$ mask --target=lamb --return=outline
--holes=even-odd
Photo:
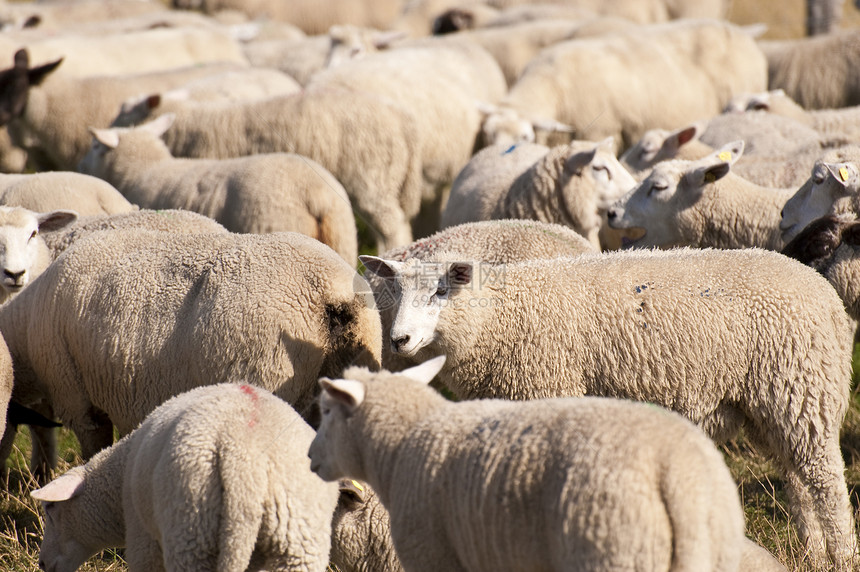
[[[320,379],[322,423],[310,447],[311,468],[326,481],[348,476],[368,481],[391,515],[391,535],[405,569],[417,571],[472,571],[654,569],[737,570],[745,543],[744,521],[736,486],[721,456],[707,436],[681,416],[650,405],[593,397],[529,401],[479,400],[453,404],[427,385],[446,359],[441,356],[398,374],[349,367],[339,380]]]
[[[411,242],[410,219],[418,213],[421,199],[421,150],[423,142],[417,139],[416,119],[411,112],[377,95],[345,89],[306,89],[300,93],[247,102],[223,103],[164,101],[158,96],[148,99],[150,119],[168,112],[176,113],[176,120],[164,138],[174,157],[201,158],[230,158],[262,153],[287,152],[296,153],[317,161],[343,185],[353,206],[376,235],[380,251]],[[113,122],[114,126],[129,126],[121,114]]]
[[[860,149],[856,146],[848,146],[827,152],[816,162],[808,179],[785,204],[781,214],[780,228],[783,240],[788,243],[808,224],[815,219],[828,214],[838,214],[846,212],[860,213],[860,207],[856,198],[860,189]]]
[[[857,274],[858,246],[860,246],[860,225],[853,213],[844,213],[837,215],[829,215],[816,219],[809,224],[786,245],[782,253],[796,259],[812,267],[822,274],[834,287],[844,302],[847,313],[855,320],[860,320],[860,282],[856,278]]]
[[[846,30],[838,32],[800,39],[759,41],[759,46],[768,59],[768,89],[781,89],[805,109],[828,109],[860,105],[860,82],[855,71],[860,60],[860,30]],[[761,92],[766,90],[738,90],[740,91]]]
[[[393,322],[387,343],[401,358],[416,361],[443,354],[448,358],[438,380],[459,399],[503,398],[518,399],[589,395],[617,397],[655,403],[683,414],[719,442],[729,439],[743,426],[756,447],[784,469],[792,517],[813,556],[829,569],[848,570],[857,557],[857,539],[845,482],[839,435],[850,392],[853,327],[834,288],[815,271],[776,252],[757,249],[725,250],[679,248],[667,251],[637,250],[510,264],[494,270],[482,266],[482,280],[468,258],[450,255],[431,261],[392,261],[364,256],[360,258],[369,271],[389,282],[383,294],[396,291]],[[385,504],[385,492],[375,487]]]
[[[73,34],[54,36],[25,43],[33,61],[46,62],[64,58],[63,75],[78,76],[143,73],[215,62],[230,62],[240,65],[248,65],[238,42],[223,30],[196,28],[158,28],[154,29],[92,36]],[[0,59],[7,60],[21,48],[21,41],[6,35],[0,38]]]
[[[137,207],[124,198],[116,188],[99,178],[74,172],[45,172],[29,174],[0,174],[0,205],[19,206],[33,211],[42,212],[55,209],[66,209],[73,210],[82,216],[119,214],[134,211]]]
[[[37,213],[20,207],[0,206],[0,267],[2,274],[0,281],[0,304],[4,303],[20,292],[47,268],[52,261],[51,253],[40,233],[58,230],[77,220],[77,212],[65,210],[56,210],[44,213]]]
[[[827,146],[843,145],[860,139],[860,106],[838,109],[829,109],[807,110],[796,103],[781,88],[765,92],[753,94],[742,94],[732,99],[726,109],[730,111],[759,110],[791,118],[807,125],[819,133]]]
[[[200,9],[205,13],[211,14],[225,10],[240,10],[252,18],[263,17],[274,20],[288,22],[295,25],[308,34],[323,34],[334,24],[349,24],[386,29],[392,26],[402,7],[400,0],[328,0],[321,2],[317,0],[293,0],[286,2],[267,0],[172,0],[173,8]]]
[[[714,152],[714,147],[699,140],[705,128],[705,122],[697,122],[672,132],[661,129],[648,130],[639,141],[622,154],[618,161],[640,182],[650,173],[652,167],[657,163],[664,160],[677,159],[690,161],[704,158]],[[798,188],[808,179],[809,174],[815,163],[827,151],[816,145],[808,145],[784,155],[749,155],[745,153],[732,167],[732,172],[753,183],[763,186],[777,188]],[[763,139],[760,146],[767,152],[767,144]],[[753,133],[753,140],[758,138]]]
[[[736,92],[751,91],[748,86],[766,86],[766,64],[764,56],[753,40],[741,29],[725,22],[691,20],[638,28],[628,33],[618,33],[593,39],[562,42],[541,52],[530,64],[498,106],[512,112],[519,120],[491,130],[485,125],[484,134],[489,142],[494,142],[504,133],[540,119],[553,120],[571,126],[577,139],[599,140],[612,135],[624,150],[638,140],[648,128],[675,129],[702,118],[716,115]],[[663,86],[669,84],[684,86],[674,91],[672,105],[664,105]],[[637,85],[635,92],[631,92],[631,84]]]
[[[101,231],[123,229],[140,229],[181,234],[210,233],[226,233],[227,231],[222,225],[208,217],[191,211],[167,209],[157,210],[140,209],[127,213],[109,215],[80,217],[75,221],[59,229],[45,232],[40,235],[51,253],[52,261],[78,240]]]
[[[408,259],[432,260],[446,253],[456,253],[489,265],[500,265],[528,260],[576,256],[583,253],[593,253],[599,249],[579,233],[565,226],[532,220],[503,219],[468,223],[448,227],[430,236],[413,242],[409,245],[390,250],[382,254],[385,259],[404,262]],[[381,319],[383,340],[390,340],[390,328],[395,316],[395,291],[383,292],[389,284],[368,271],[365,276],[374,292]],[[389,368],[409,365],[392,352],[388,343],[382,345],[382,361]]]
[[[731,173],[731,167],[744,152],[744,142],[738,141],[724,146],[705,158],[695,161],[676,160],[659,163],[646,178],[611,207],[607,214],[609,226],[618,229],[642,228],[646,234],[626,246],[671,248],[678,246],[708,247],[730,249],[756,246],[777,251],[784,245],[780,228],[782,208],[795,191],[791,189],[777,189],[759,186]]]
[[[30,495],[45,503],[46,523],[39,561],[42,570],[75,570],[91,556],[110,546],[126,546],[125,557],[131,570],[243,570],[249,569],[325,571],[329,560],[332,516],[338,497],[338,485],[326,483],[312,473],[306,453],[315,433],[288,404],[258,387],[233,382],[194,389],[162,403],[127,437]]]
[[[466,222],[507,218],[531,219],[563,224],[581,234],[599,249],[600,243],[598,236],[602,221],[601,216],[612,203],[635,185],[635,179],[616,161],[613,141],[609,139],[599,143],[578,141],[551,149],[537,144],[522,144],[506,148],[496,145],[485,148],[474,157],[455,180],[440,223],[443,228]]]
[[[236,101],[285,95],[301,91],[302,87],[297,81],[279,70],[259,67],[227,71],[192,80],[178,88],[163,92],[159,95],[165,99],[174,99],[204,101]],[[137,108],[142,118],[148,110],[146,100],[151,94],[128,97],[120,107],[120,114],[133,113]]]
[[[0,98],[0,125],[8,125],[13,142],[29,151],[31,167],[37,170],[73,170],[89,149],[91,138],[87,130],[87,126],[107,127],[124,100],[139,93],[176,88],[194,79],[236,69],[236,64],[211,64],[143,74],[73,78],[56,73],[59,62],[30,68],[27,50],[21,50],[16,54],[14,67],[0,72],[0,86],[3,94]]]
[[[174,115],[166,114],[137,128],[92,129],[94,139],[92,147],[79,166],[81,171],[101,178],[117,186],[122,193],[135,204],[152,209],[181,208],[195,211],[215,219],[232,232],[263,232],[294,231],[313,237],[328,245],[349,263],[354,264],[358,253],[356,225],[348,196],[340,183],[316,161],[294,154],[261,154],[233,159],[174,159],[160,137],[172,124]]]
[[[275,393],[313,421],[316,376],[339,371],[349,363],[379,364],[381,334],[378,313],[368,305],[368,287],[349,265],[328,247],[306,236],[288,232],[259,235],[224,233],[184,234],[125,229],[95,233],[76,241],[36,281],[0,309],[0,329],[7,339],[16,369],[14,400],[21,404],[46,403],[79,440],[84,459],[111,443],[114,425],[121,436],[130,432],[156,407],[170,397],[194,387],[238,379]],[[47,463],[33,459],[36,469]]]

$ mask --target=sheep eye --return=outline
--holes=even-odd
[[[648,196],[649,196],[654,192],[659,192],[667,189],[669,187],[664,183],[656,183],[652,184],[648,192]]]
[[[37,230],[34,230],[28,240],[32,240],[33,239],[37,236],[38,232]]]
[[[823,174],[819,173],[815,173],[813,177],[813,183],[817,185],[823,183],[825,178]]]

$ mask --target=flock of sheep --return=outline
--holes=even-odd
[[[45,506],[39,568],[72,572],[105,548],[120,547],[131,571],[182,570],[501,571],[575,570],[780,571],[786,566],[747,536],[739,491],[717,446],[740,432],[780,470],[809,570],[860,571],[858,536],[839,436],[849,406],[853,348],[860,308],[860,31],[777,42],[726,21],[726,0],[251,0],[73,0],[0,4],[0,217],[0,462],[6,465],[19,425],[30,427],[33,496]],[[57,476],[57,422],[74,432],[86,463]],[[359,228],[369,230],[378,256],[359,255]]]

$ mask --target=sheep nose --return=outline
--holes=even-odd
[[[7,269],[4,269],[4,275],[12,279],[16,283],[20,282],[21,278],[22,278],[26,271],[25,270],[15,271],[11,271]]]
[[[396,353],[398,351],[410,341],[410,335],[405,335],[398,338],[392,338],[391,342],[392,348]]]
[[[612,220],[616,219],[618,215],[617,210],[613,207],[614,208],[610,208],[607,212],[607,216],[608,220]]]

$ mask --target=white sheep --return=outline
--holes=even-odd
[[[578,139],[599,140],[613,135],[623,150],[637,141],[648,128],[674,129],[720,112],[732,95],[739,92],[763,90],[766,85],[766,61],[755,42],[743,30],[726,22],[689,20],[637,28],[627,33],[617,33],[598,38],[563,42],[542,51],[530,64],[498,106],[514,113],[518,120],[494,127],[492,123],[484,125],[484,135],[491,143],[509,131],[541,119],[554,120],[570,126]],[[666,106],[664,88],[668,83],[679,87],[672,92],[672,104]],[[761,86],[760,90],[750,90],[747,86]]]
[[[114,425],[122,436],[130,432],[151,411],[169,397],[198,386],[239,379],[270,390],[312,420],[316,377],[322,372],[336,372],[354,361],[371,365],[379,362],[381,333],[378,313],[369,307],[368,286],[343,259],[326,246],[304,235],[286,232],[261,235],[225,233],[181,234],[127,229],[94,233],[78,240],[50,265],[36,281],[0,309],[0,330],[6,335],[17,371],[14,399],[23,405],[47,401],[58,418],[77,435],[85,459],[112,442]],[[34,468],[45,465],[40,459],[33,459]]]
[[[612,228],[621,229],[639,228],[645,231],[644,235],[626,246],[669,248],[679,246],[726,248],[743,248],[755,246],[777,251],[784,245],[780,228],[782,208],[795,191],[791,189],[778,189],[760,186],[732,173],[732,166],[744,152],[744,145],[741,140],[724,146],[705,158],[693,161],[674,160],[658,163],[644,180],[615,203],[607,212],[608,222]]]
[[[633,174],[634,178],[641,181],[649,174],[652,167],[658,162],[673,159],[692,161],[704,158],[714,152],[714,147],[702,142],[700,138],[706,127],[706,122],[697,122],[672,132],[662,129],[653,129],[646,132],[640,140],[619,157],[619,162]],[[732,172],[758,185],[776,188],[800,187],[808,178],[809,174],[815,163],[826,151],[817,145],[813,144],[778,155],[767,154],[773,150],[762,137],[763,133],[752,128],[752,139],[757,142],[764,154],[754,155],[744,154],[732,167]],[[780,137],[783,143],[790,141]]]
[[[310,447],[311,468],[327,481],[347,476],[368,481],[390,513],[392,538],[405,569],[412,571],[610,570],[619,569],[736,571],[745,545],[743,514],[736,487],[720,453],[707,436],[681,416],[652,405],[592,397],[529,401],[481,400],[453,403],[426,385],[445,362],[443,356],[397,374],[349,367],[339,380],[320,379],[322,423]]]
[[[63,59],[63,75],[78,76],[142,73],[214,62],[230,62],[240,65],[249,65],[238,42],[224,30],[196,28],[156,28],[152,29],[96,35],[70,34],[52,35],[25,43],[33,61],[41,63]],[[23,44],[20,39],[4,34],[0,39],[0,60],[8,61]]]
[[[788,117],[805,124],[817,131],[823,139],[826,145],[845,144],[860,139],[860,106],[835,109],[820,109],[806,110],[789,97],[782,88],[765,92],[750,94],[742,94],[733,98],[727,107],[725,111],[741,111],[758,110]]]
[[[245,102],[213,102],[163,101],[157,96],[148,99],[150,119],[168,112],[176,113],[176,119],[164,138],[174,157],[205,158],[231,158],[260,153],[291,152],[313,159],[329,171],[344,187],[354,207],[377,237],[380,251],[412,241],[409,220],[418,213],[421,199],[421,151],[423,143],[417,136],[416,118],[408,110],[374,94],[344,89],[305,89],[302,93]],[[121,115],[114,120],[114,126],[128,126],[127,119]]]
[[[45,528],[39,559],[41,570],[77,570],[88,558],[106,548],[125,546],[124,557],[131,570],[293,570],[324,572],[329,560],[332,518],[338,495],[338,485],[327,483],[311,472],[307,451],[316,432],[288,404],[258,387],[237,383],[225,383],[191,390],[161,404],[126,438],[32,493],[32,497],[44,502]]]
[[[55,171],[39,173],[14,175],[8,174],[0,174],[0,205],[16,206],[39,212],[60,209],[74,210],[81,216],[86,216],[120,214],[137,210],[115,187],[99,178],[70,171]]]
[[[488,398],[529,399],[562,396],[597,395],[648,401],[682,413],[720,443],[730,438],[743,426],[754,445],[784,468],[792,516],[814,559],[845,572],[857,557],[857,539],[845,479],[839,436],[850,393],[853,327],[834,288],[815,271],[780,254],[757,249],[725,250],[679,248],[667,251],[636,251],[581,255],[570,259],[539,260],[488,268],[452,254],[433,261],[392,261],[360,256],[367,269],[389,282],[382,295],[396,292],[390,338],[384,341],[403,359],[419,360],[438,355],[448,355],[439,381],[461,399]]]
[[[544,222],[564,224],[582,235],[599,248],[600,242],[598,235],[602,221],[602,215],[610,205],[635,185],[635,179],[616,161],[613,140],[609,139],[599,143],[580,141],[550,149],[541,145],[524,143],[513,146],[493,145],[476,154],[455,180],[441,220],[442,228],[473,221],[510,218],[540,220]]]
[[[313,160],[294,154],[260,154],[232,159],[192,159],[174,158],[160,137],[172,124],[174,115],[166,114],[135,128],[92,129],[93,145],[79,166],[79,170],[117,185],[126,198],[145,208],[156,209],[174,208],[192,210],[211,217],[233,232],[262,232],[294,231],[313,237],[328,245],[352,265],[356,260],[358,246],[356,228],[350,201],[342,185],[326,170]]]
[[[332,39],[328,33],[298,38],[273,38],[256,40],[243,44],[243,53],[252,66],[277,69],[291,76],[301,85],[307,85],[315,73],[326,67],[331,49]]]
[[[0,206],[0,272],[0,303],[4,303],[20,292],[46,269],[52,261],[51,253],[40,233],[59,229],[77,220],[77,212],[66,210],[56,210],[44,213],[38,213],[20,207]]]
[[[846,212],[860,213],[860,205],[856,199],[860,194],[860,146],[848,146],[827,152],[816,162],[808,179],[787,201],[782,209],[780,226],[783,240],[788,244],[804,227],[815,219],[828,214],[838,214]]]
[[[212,14],[225,10],[237,10],[245,13],[252,18],[264,18],[291,23],[308,34],[323,34],[334,24],[349,24],[386,29],[390,27],[397,17],[402,7],[402,2],[397,0],[293,0],[286,2],[275,0],[172,0],[173,7],[187,9],[200,9],[205,13]]]
[[[0,72],[0,86],[4,87],[0,101],[0,124],[7,125],[13,142],[29,151],[31,166],[37,170],[74,170],[89,148],[91,138],[87,130],[88,126],[107,127],[125,100],[140,93],[147,93],[175,88],[195,79],[236,69],[236,64],[210,64],[142,74],[105,75],[82,78],[69,77],[57,72],[60,62],[30,68],[27,52],[22,50],[16,55],[14,67]]]
[[[768,61],[768,88],[781,89],[805,109],[828,109],[860,105],[860,82],[855,71],[860,61],[860,30],[846,30],[833,33],[787,40],[763,40],[758,42]],[[765,91],[765,89],[753,90],[740,90],[736,93]]]
[[[2,30],[34,27],[44,31],[50,30],[56,32],[68,30],[70,26],[98,21],[111,20],[149,14],[157,14],[163,16],[166,12],[165,7],[161,2],[145,0],[112,0],[108,2],[101,0],[79,0],[73,3],[39,2],[16,3],[4,2],[0,8],[0,19],[6,24]]]
[[[191,211],[166,209],[156,210],[141,209],[126,213],[110,215],[79,217],[76,221],[57,230],[45,232],[40,235],[51,252],[52,260],[56,258],[76,241],[97,232],[108,230],[127,229],[138,229],[167,232],[178,234],[211,233],[228,232],[222,225],[208,217]]]
[[[729,113],[719,114],[709,119],[705,128],[699,139],[703,143],[716,149],[732,141],[743,140],[745,144],[745,155],[792,156],[807,149],[814,149],[820,152],[824,144],[822,137],[817,131],[805,124],[788,117],[757,111],[749,111],[741,113]]]

